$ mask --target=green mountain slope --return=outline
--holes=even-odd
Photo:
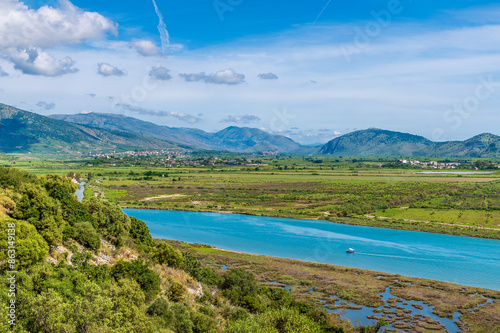
[[[259,129],[253,128],[231,126],[212,135],[212,141],[223,147],[234,147],[238,150],[255,151],[271,150],[290,151],[300,148],[300,145],[291,139],[284,136],[270,134]]]
[[[51,118],[92,127],[113,130],[117,130],[129,132],[172,142],[184,147],[198,149],[225,150],[243,152],[253,152],[269,150],[288,151],[297,149],[301,146],[291,139],[280,135],[275,135],[267,133],[258,129],[232,126],[216,133],[209,133],[198,129],[182,128],[175,128],[157,125],[153,123],[140,120],[135,118],[114,114],[90,113],[86,114],[64,115],[52,115]]]
[[[8,153],[17,152],[50,152],[63,151],[72,152],[79,151],[116,149],[120,150],[133,149],[160,149],[178,147],[171,143],[126,132],[112,131],[78,125],[50,118],[2,104],[0,104],[0,152]]]
[[[339,155],[362,156],[409,156],[423,154],[428,146],[432,144],[431,141],[423,137],[409,134],[378,129],[368,129],[354,132],[341,136],[330,141],[319,150],[323,154]]]
[[[486,133],[474,137],[465,141],[433,142],[423,137],[409,134],[378,129],[368,129],[354,132],[341,136],[332,140],[319,149],[321,154],[355,156],[409,156],[417,157],[421,156],[436,157],[453,157],[500,158],[500,137],[495,135]]]

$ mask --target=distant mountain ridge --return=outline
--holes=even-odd
[[[5,153],[34,151],[41,152],[52,152],[63,151],[70,152],[94,150],[133,149],[156,149],[177,148],[175,144],[127,132],[113,131],[83,126],[53,119],[34,113],[18,109],[4,104],[0,104],[0,151]]]
[[[97,113],[93,113],[68,115],[54,115],[48,116],[51,118],[82,125],[111,130],[125,131],[174,143],[182,147],[194,149],[202,149],[225,150],[243,152],[254,152],[270,150],[285,152],[292,151],[300,148],[300,145],[291,139],[284,136],[271,134],[255,128],[240,127],[232,126],[215,133],[206,132],[198,129],[184,128],[175,128],[159,125],[123,115]]]
[[[273,134],[254,128],[230,126],[216,133],[210,133],[199,129],[167,127],[121,115],[93,113],[69,115],[53,115],[48,117],[15,108],[4,104],[0,104],[0,153],[27,152],[79,152],[114,150],[153,150],[175,148],[182,148],[190,150],[220,150],[247,153],[270,151],[303,155],[319,154],[353,156],[449,157],[480,158],[500,158],[500,137],[494,134],[484,133],[464,141],[434,142],[423,137],[406,133],[377,129],[360,130],[337,137],[319,148],[303,146],[287,137]]]
[[[481,134],[464,141],[434,142],[421,136],[398,132],[379,129],[368,129],[349,133],[336,138],[330,141],[320,148],[320,153],[327,155],[364,156],[394,156],[417,157],[437,157],[500,158],[500,136],[495,135],[488,133]]]

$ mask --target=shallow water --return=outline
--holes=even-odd
[[[124,209],[125,213],[145,221],[149,228],[153,237],[197,243],[202,243],[225,249],[272,256],[311,261],[372,270],[455,283],[465,285],[500,290],[500,241],[484,239],[370,227],[346,225],[329,222],[231,214],[137,209]],[[356,254],[347,254],[346,249],[351,247],[356,250]]]
[[[409,310],[411,311],[410,315],[414,316],[418,314],[431,317],[432,320],[438,321],[445,326],[449,333],[454,333],[461,331],[455,322],[455,321],[459,321],[460,313],[456,311],[453,315],[453,319],[443,318],[433,314],[433,307],[425,304],[421,301],[407,301],[403,299],[401,301],[396,303],[396,307],[401,307],[405,310]],[[376,325],[377,321],[373,319],[368,319],[367,316],[374,315],[379,317],[383,314],[375,313],[375,309],[384,309],[384,306],[382,306],[375,308],[363,306],[361,310],[349,309],[338,309],[332,310],[328,309],[326,311],[341,314],[355,324],[360,325]],[[390,291],[391,287],[388,287],[385,292],[379,294],[386,303],[389,298],[397,298],[396,296],[392,295]],[[356,306],[356,304],[337,299],[333,304],[338,305],[342,303],[346,303],[350,305]],[[411,305],[416,304],[421,306],[422,310],[416,308]],[[388,310],[390,311],[389,316],[397,310],[393,309]],[[387,327],[392,329],[392,324]]]
[[[78,200],[78,202],[82,202],[84,198],[85,182],[81,182],[75,194],[77,196]]]

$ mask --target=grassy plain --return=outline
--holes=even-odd
[[[86,189],[86,195],[103,195],[124,207],[200,211],[236,212],[245,214],[326,220],[345,223],[500,239],[500,170],[488,170],[489,174],[456,175],[442,174],[431,175],[418,173],[422,169],[399,169],[378,167],[376,162],[322,158],[321,163],[315,158],[284,157],[260,159],[259,164],[243,165],[187,165],[181,163],[166,168],[155,160],[138,166],[113,160],[96,167],[92,160],[62,161],[51,161],[20,159],[15,164],[36,174],[53,173],[65,174],[69,171],[80,172],[84,178],[90,171],[93,176]]]

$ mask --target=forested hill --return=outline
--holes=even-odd
[[[159,125],[134,118],[116,114],[111,114],[93,113],[68,115],[50,115],[51,118],[73,123],[102,129],[123,131],[176,143],[177,145],[194,149],[201,149],[224,150],[242,152],[254,152],[271,150],[286,152],[293,151],[300,148],[300,145],[291,139],[280,135],[271,134],[256,128],[241,127],[231,126],[218,132],[212,133],[203,131],[199,129],[185,128],[177,128]]]
[[[0,322],[0,332],[107,333],[145,332],[208,333],[307,332],[311,333],[330,332],[359,332],[347,322],[329,313],[321,306],[297,301],[294,293],[278,287],[259,286],[252,272],[241,268],[217,271],[201,263],[187,247],[181,252],[165,242],[153,240],[145,223],[124,214],[119,206],[109,201],[92,197],[79,204],[74,193],[76,186],[69,177],[50,175],[38,177],[17,169],[0,167],[0,278],[5,282],[0,284],[0,300],[4,317]],[[365,328],[364,332],[376,332],[379,327]],[[78,174],[70,176],[80,178]]]
[[[320,154],[355,156],[391,156],[420,157],[424,156],[431,157],[445,157],[500,158],[500,137],[495,135],[486,133],[474,137],[465,141],[441,142],[433,142],[421,136],[379,129],[369,129],[352,132],[336,138],[324,145],[320,150]]]
[[[2,104],[0,104],[0,152],[6,153],[19,152],[71,152],[95,150],[132,149],[164,149],[178,146],[172,143],[123,131],[114,131],[83,126],[49,118],[38,114],[22,110]]]

